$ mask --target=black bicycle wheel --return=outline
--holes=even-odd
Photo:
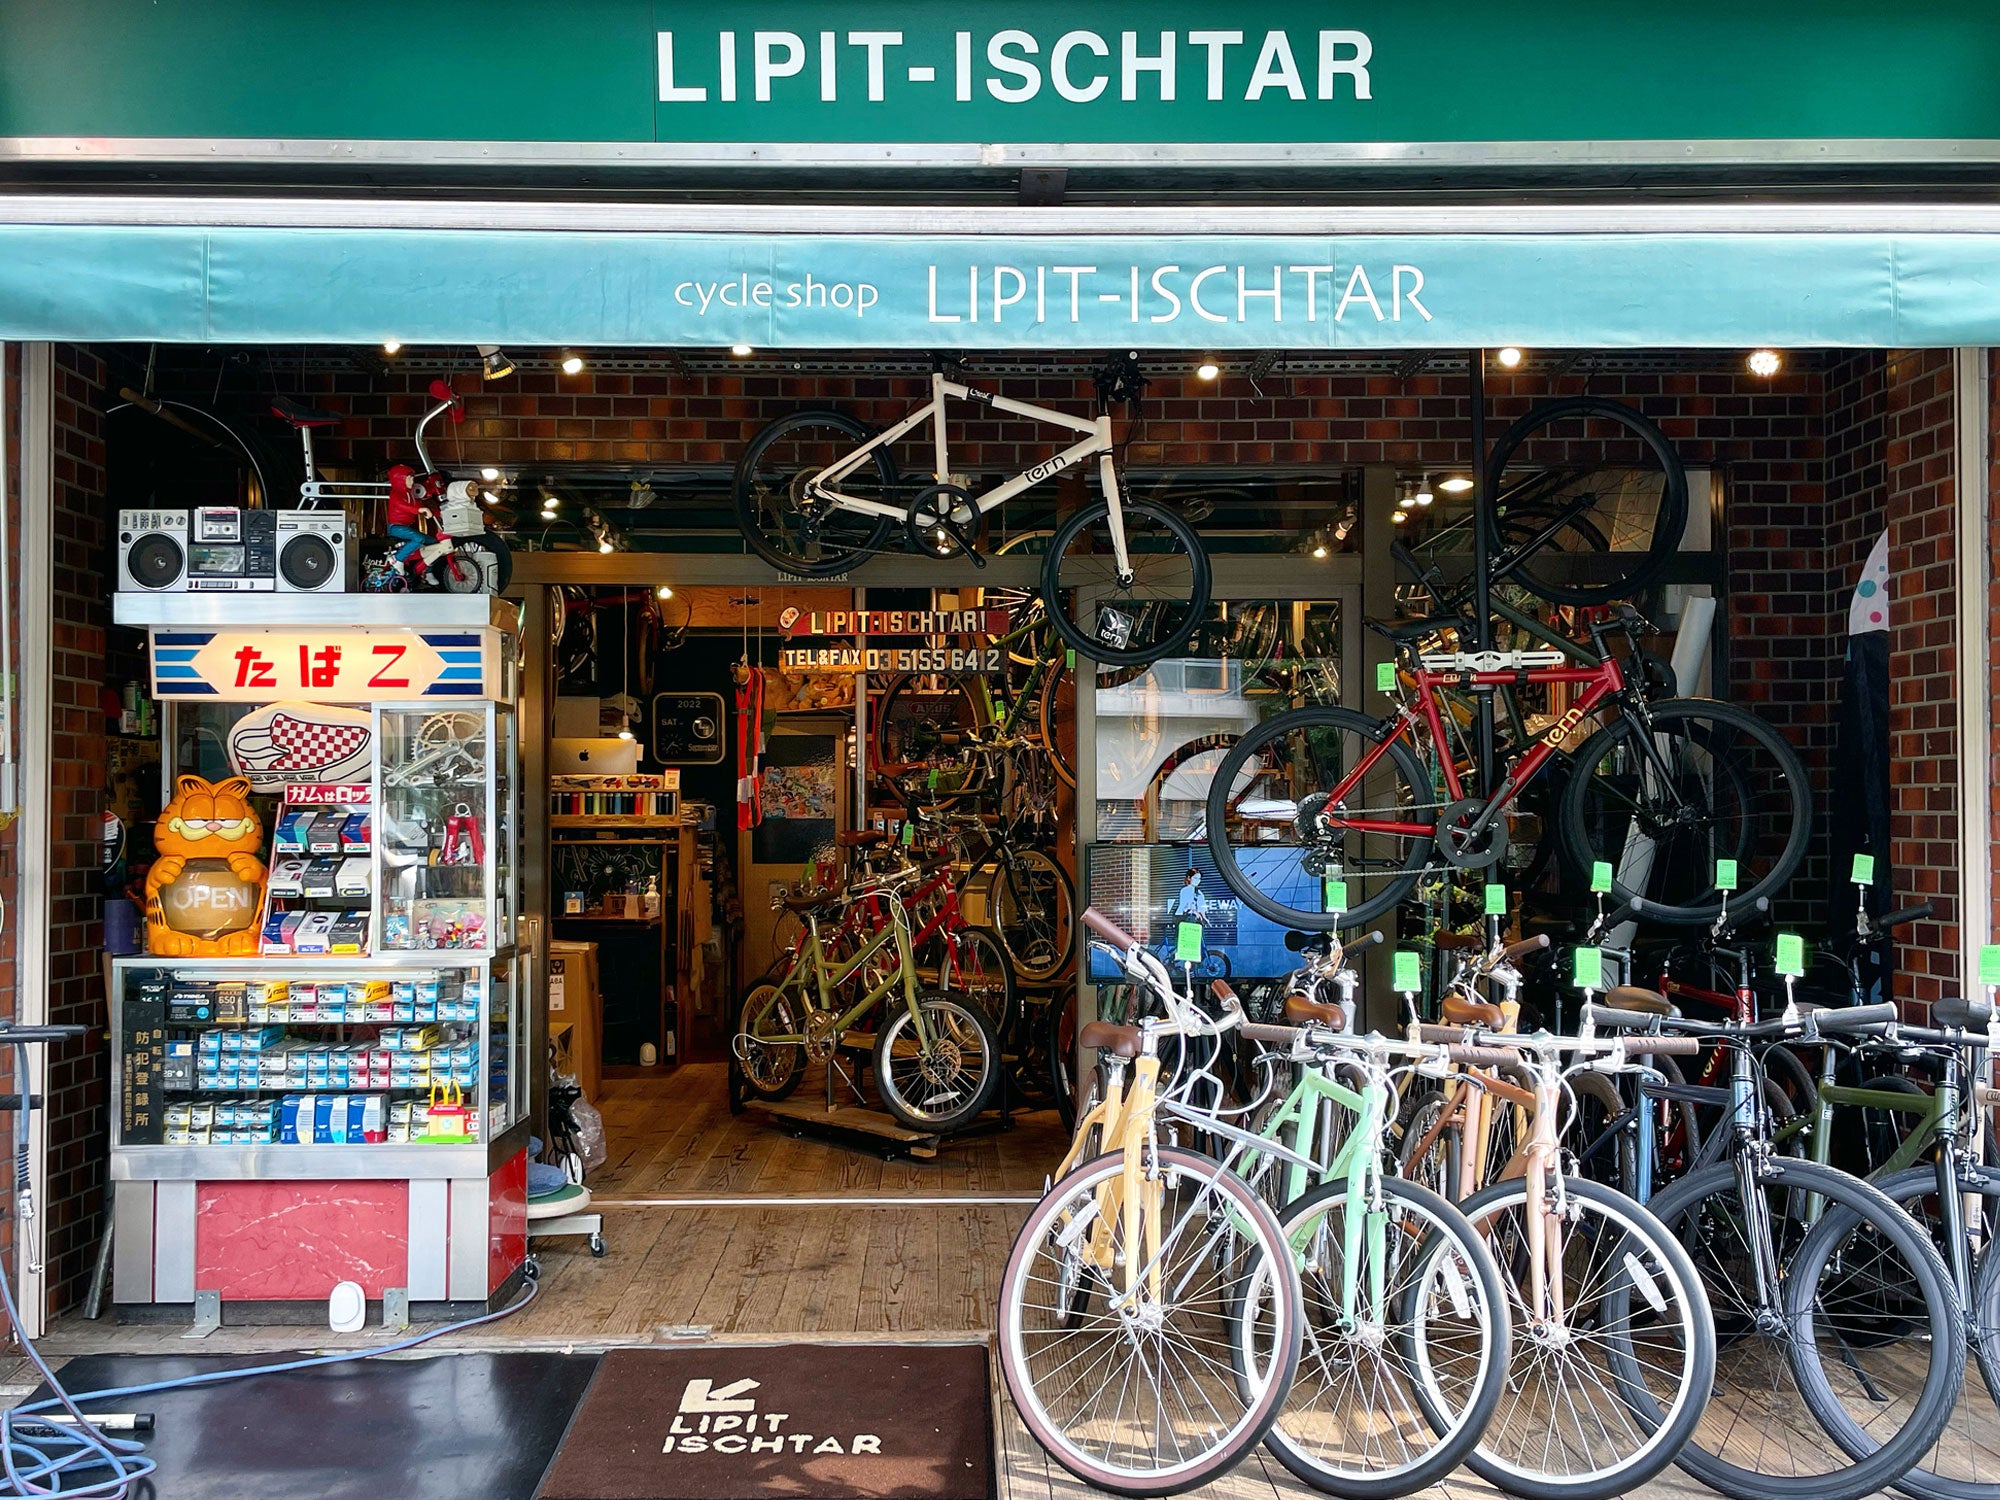
[[[1242,736],[1225,756],[1209,787],[1205,834],[1219,873],[1230,888],[1258,915],[1293,928],[1320,931],[1364,925],[1390,909],[1413,888],[1432,851],[1432,837],[1358,830],[1349,819],[1435,824],[1436,808],[1428,778],[1414,753],[1400,740],[1392,741],[1342,808],[1329,810],[1327,795],[1362,757],[1392,732],[1387,723],[1338,707],[1309,707],[1278,715]],[[1345,882],[1348,908],[1344,913],[1327,911],[1327,881],[1335,877]]]
[[[1682,543],[1688,507],[1686,474],[1676,451],[1658,427],[1632,407],[1597,397],[1574,397],[1535,406],[1503,434],[1489,459],[1479,505],[1495,560],[1495,582],[1512,578],[1557,604],[1590,605],[1627,597],[1650,584]],[[1609,549],[1601,552],[1550,546],[1560,534],[1588,535],[1579,522],[1610,540]]]
[[[1075,990],[1072,986],[1045,1006],[1044,1022],[1047,1036],[1044,1051],[1049,1073],[1049,1084],[1066,1131],[1074,1130],[1077,1117],[1077,1004]]]
[[[889,517],[831,509],[807,501],[804,488],[812,478],[865,442],[872,433],[858,420],[836,411],[803,411],[783,417],[761,430],[746,448],[734,474],[733,499],[739,530],[755,552],[780,569],[799,576],[827,576],[845,571],[859,559],[882,548],[894,521]],[[899,506],[899,483],[894,461],[884,445],[838,484],[842,493],[854,498]]]
[[[1076,732],[1076,677],[1068,668],[1062,653],[1043,663],[1038,692],[1037,721],[1041,741],[1048,753],[1058,779],[1066,786],[1075,788]]]
[[[985,706],[969,681],[941,674],[904,674],[893,679],[872,708],[871,744],[876,772],[887,775],[921,772],[938,805],[948,805],[977,789],[984,779],[985,761],[980,756],[963,753],[986,722]]]
[[[1568,854],[1585,871],[1597,860],[1613,865],[1616,900],[1646,899],[1649,917],[1671,924],[1707,924],[1720,912],[1724,894],[1716,887],[1717,860],[1735,860],[1738,887],[1727,899],[1741,910],[1761,897],[1776,898],[1804,857],[1813,820],[1807,775],[1795,752],[1775,729],[1742,707],[1707,699],[1671,699],[1650,705],[1648,726],[1623,716],[1590,738],[1577,755],[1562,805],[1563,836]],[[1648,861],[1632,857],[1640,846],[1651,849]]]
[[[1207,614],[1211,584],[1210,560],[1197,534],[1176,512],[1158,504],[1128,500],[1120,504],[1130,576],[1119,576],[1112,546],[1108,504],[1101,500],[1073,514],[1054,532],[1044,563],[1042,588],[1049,621],[1068,646],[1093,661],[1119,666],[1143,665],[1167,655],[1184,645]]]
[[[1053,858],[1039,850],[1010,848],[994,852],[986,863],[992,874],[984,885],[987,925],[994,930],[1013,964],[1017,978],[1036,983],[1052,980],[1067,964],[1074,944],[1076,908],[1073,885],[1067,872]],[[968,887],[980,875],[978,866],[968,875]]]

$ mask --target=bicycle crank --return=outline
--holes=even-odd
[[[806,1014],[803,1026],[804,1048],[809,1058],[816,1062],[824,1062],[835,1050],[839,1038],[838,1015],[832,1011],[815,1009]]]
[[[1487,805],[1481,799],[1463,798],[1446,805],[1439,815],[1435,838],[1436,848],[1447,864],[1462,870],[1484,870],[1498,863],[1506,854],[1508,843],[1505,819],[1498,816],[1484,829],[1475,833],[1473,827]]]

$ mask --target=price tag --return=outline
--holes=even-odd
[[[1733,859],[1718,859],[1716,863],[1715,876],[1715,886],[1719,891],[1732,892],[1738,888],[1738,868],[1737,861]]]
[[[1175,958],[1178,963],[1195,963],[1201,961],[1203,929],[1200,923],[1191,921],[1182,921],[1177,924]]]
[[[901,833],[901,843],[906,847],[914,845],[915,827],[914,822],[907,820],[902,824]]]
[[[1981,947],[1979,957],[1979,982],[1983,985],[2000,985],[2000,944],[1988,944]]]
[[[937,789],[939,775],[937,767],[933,766],[928,770],[928,789],[934,791]]]
[[[1596,945],[1574,949],[1574,985],[1581,989],[1602,990],[1602,951]]]
[[[1875,861],[1873,855],[1857,853],[1853,858],[1851,881],[1858,885],[1872,885],[1875,877]]]
[[[1392,693],[1396,686],[1396,668],[1394,662],[1385,661],[1376,663],[1376,691],[1383,693]]]
[[[1344,879],[1329,877],[1324,881],[1325,893],[1325,910],[1330,913],[1345,913],[1348,909],[1348,899],[1347,884]]]
[[[1790,933],[1779,933],[1776,939],[1776,968],[1778,973],[1793,977],[1803,977],[1805,967],[1803,941],[1801,935]]]
[[[1590,888],[1593,893],[1608,894],[1612,888],[1613,871],[1609,861],[1593,861]]]
[[[1066,655],[1065,669],[1073,672],[1076,667],[1077,652],[1072,648],[1067,650]]]
[[[1508,910],[1508,897],[1505,885],[1497,882],[1490,882],[1484,886],[1484,910],[1486,915],[1504,917]]]
[[[1415,951],[1399,950],[1393,954],[1393,988],[1401,993],[1414,994],[1421,989],[1420,957]]]

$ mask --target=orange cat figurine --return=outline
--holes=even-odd
[[[250,803],[250,783],[238,776],[215,783],[187,774],[176,780],[176,794],[155,821],[155,844],[159,857],[149,870],[145,885],[148,947],[151,954],[167,956],[255,956],[259,946],[258,922],[267,870],[257,854],[262,842],[262,824]]]

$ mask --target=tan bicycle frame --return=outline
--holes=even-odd
[[[1096,1104],[1078,1123],[1071,1145],[1056,1175],[1059,1179],[1081,1164],[1083,1147],[1093,1126],[1100,1128],[1100,1155],[1118,1153],[1124,1160],[1118,1183],[1096,1190],[1097,1221],[1090,1230],[1089,1251],[1092,1262],[1108,1276],[1117,1267],[1108,1227],[1113,1212],[1120,1216],[1124,1230],[1125,1252],[1121,1293],[1128,1298],[1134,1291],[1138,1268],[1148,1266],[1148,1292],[1157,1300],[1161,1292],[1160,1244],[1161,1238],[1162,1184],[1145,1176],[1145,1150],[1151,1142],[1160,1064],[1157,1055],[1147,1052],[1134,1061],[1122,1087]]]

